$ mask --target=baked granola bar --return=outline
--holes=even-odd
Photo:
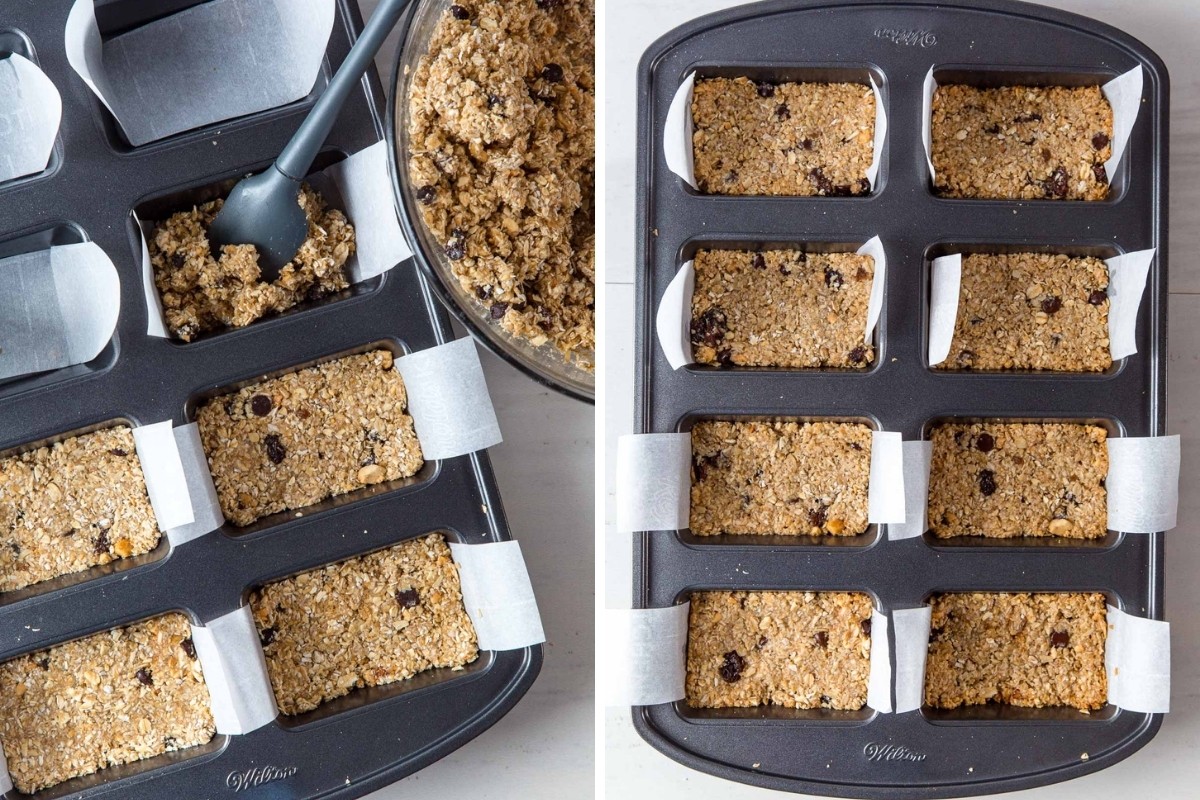
[[[865,706],[870,669],[872,603],[867,595],[859,593],[786,591],[782,592],[709,591],[691,594],[687,651],[686,700],[690,706],[705,708],[751,707],[768,704],[801,709],[825,708],[855,711]]]
[[[691,337],[696,362],[702,363],[754,367],[778,367],[797,368],[832,367],[866,368],[874,359],[874,347],[864,343],[864,331],[874,272],[873,257],[848,253],[807,253],[793,249],[757,252],[725,250],[701,250],[694,257],[695,285],[692,302]]]
[[[933,534],[939,538],[974,536],[997,538],[1050,536],[1080,539],[1104,538],[1107,530],[1107,497],[1105,483],[1108,470],[1106,430],[1098,426],[1068,423],[977,423],[937,425],[932,432],[932,466],[929,486],[928,519]]]
[[[1102,259],[1091,257],[1073,258],[1065,255],[1020,253],[1012,254],[970,254],[962,256],[962,277],[958,311],[949,356],[937,369],[1032,369],[1071,372],[1101,372],[1112,366],[1108,330],[1108,268]]]
[[[1098,86],[1068,88],[1019,86],[984,89],[963,85],[940,85],[934,93],[932,105],[932,159],[936,174],[935,189],[943,196],[965,198],[1103,200],[1109,194],[1109,181],[1104,164],[1112,155],[1113,116],[1111,107]]]
[[[360,687],[376,686],[406,679],[436,666],[459,669],[477,658],[477,637],[462,600],[458,571],[442,534],[434,534],[362,557],[317,569],[256,589],[249,600],[258,628],[276,701],[284,715],[300,714]]]
[[[868,425],[847,423],[751,422],[697,422],[691,432],[693,459],[690,518],[692,532],[697,535],[746,534],[816,535],[854,536],[866,531],[872,433]]]
[[[806,196],[844,196],[868,194],[871,187],[865,175],[873,159],[875,97],[870,85],[850,83],[776,83],[739,78],[699,79],[695,81],[692,106],[694,172],[699,191],[706,194]]]
[[[183,614],[173,613],[15,658],[0,665],[0,741],[16,790],[28,794],[105,768],[207,743],[215,735],[209,696],[196,655],[187,618]]]
[[[73,437],[54,444],[0,460],[0,591],[10,591],[155,549],[160,536],[129,426],[119,426]]]
[[[932,598],[932,623],[925,678],[925,703],[936,708],[951,709],[969,705],[998,704],[1025,707],[1072,706],[1086,712],[1104,707],[1107,696],[1107,679],[1104,660],[1107,629],[1105,596],[1098,593],[960,593],[936,595]]]
[[[549,345],[582,369],[593,369],[595,343],[595,83],[594,0],[461,0],[443,13],[415,70],[408,100],[409,174],[424,222],[440,246],[463,290],[505,331],[536,346]]]
[[[340,211],[327,208],[321,196],[304,185],[298,199],[308,218],[308,236],[292,261],[283,267],[276,282],[261,281],[257,248],[250,244],[225,245],[217,258],[211,253],[208,231],[223,204],[221,198],[175,214],[155,228],[147,244],[169,332],[185,342],[218,329],[244,327],[264,317],[285,311],[302,302],[316,300],[349,287],[345,264],[356,249],[355,231]]]
[[[197,412],[198,427],[223,513],[233,524],[244,527],[265,516],[287,510],[299,509],[364,487],[415,475],[424,462],[412,419],[408,414],[404,383],[388,351],[380,350],[336,360],[269,380],[206,401]]]

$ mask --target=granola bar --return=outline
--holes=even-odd
[[[199,408],[196,421],[224,516],[241,527],[273,513],[300,508],[371,485],[415,475],[424,462],[412,419],[408,414],[404,383],[388,351],[380,350],[332,361],[243,388],[231,394],[210,399]]]
[[[0,742],[16,789],[27,794],[109,767],[207,743],[215,734],[209,696],[196,655],[187,618],[183,614],[173,613],[15,658],[0,665]]]
[[[932,464],[929,488],[928,517],[932,532],[938,538],[976,536],[996,538],[1053,536],[1078,539],[1103,538],[1107,530],[1107,497],[1105,485],[1108,463],[1105,429],[1091,425],[1067,423],[976,423],[937,425],[932,432]]]
[[[0,591],[9,591],[153,550],[157,546],[160,536],[129,426],[119,426],[73,437],[54,444],[0,460]]]
[[[594,0],[463,0],[445,10],[413,75],[408,104],[409,174],[424,222],[440,246],[463,290],[505,331],[536,346],[548,345],[581,368],[592,370],[595,345],[595,220],[594,199],[595,145]]]
[[[986,89],[963,85],[941,85],[936,88],[932,103],[932,159],[935,170],[935,188],[942,196],[964,198],[1105,200],[1109,193],[1109,180],[1104,164],[1112,156],[1113,114],[1099,87],[1048,87],[1016,86]]]
[[[709,591],[691,594],[687,651],[686,700],[690,706],[705,708],[751,707],[768,704],[801,709],[825,708],[855,711],[865,706],[870,669],[872,603],[867,595],[861,593],[784,591],[780,592]]]
[[[1030,253],[1007,254],[969,254],[963,256],[959,308],[949,355],[937,369],[1032,369],[1071,372],[1101,372],[1112,366],[1108,330],[1109,301],[1107,291],[1109,282],[1107,265],[1100,258]]]
[[[734,195],[829,196],[863,195],[871,192],[866,173],[873,160],[875,97],[870,85],[851,83],[776,83],[739,78],[697,79],[693,91],[693,161],[696,180],[701,193]]]
[[[308,218],[308,236],[294,258],[281,269],[278,279],[270,283],[261,280],[257,248],[251,244],[225,245],[217,258],[211,253],[208,231],[224,202],[218,199],[175,214],[155,228],[147,243],[155,279],[170,334],[186,341],[219,329],[244,327],[264,317],[285,311],[302,302],[316,300],[349,287],[345,266],[356,247],[355,231],[341,211],[327,208],[322,197],[305,185],[298,199]]]
[[[872,432],[868,425],[847,423],[748,422],[698,421],[691,431],[693,458],[690,519],[692,532],[699,536],[726,534],[760,534],[852,536],[866,532]]]
[[[874,359],[874,347],[863,340],[874,271],[873,257],[848,253],[807,253],[793,249],[757,252],[722,250],[700,250],[694,258],[695,282],[690,330],[695,360],[700,363],[755,367],[813,368],[818,367],[866,368]]]
[[[1105,597],[1098,593],[963,593],[937,595],[932,598],[932,620],[925,679],[925,702],[936,708],[951,709],[969,705],[998,704],[1025,707],[1070,706],[1086,711],[1102,708],[1107,702],[1107,679],[1104,660],[1107,629]]]
[[[284,715],[300,714],[360,687],[376,686],[406,679],[422,671],[438,667],[458,669],[476,659],[478,652],[476,633],[463,605],[457,568],[442,534],[434,534],[362,557],[317,569],[262,587],[251,594],[250,603],[258,628],[276,701]]]

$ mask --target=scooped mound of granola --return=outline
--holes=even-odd
[[[292,261],[284,266],[274,283],[260,281],[257,247],[248,244],[223,246],[219,258],[213,258],[208,237],[208,229],[224,203],[219,199],[176,214],[156,227],[147,243],[156,282],[170,334],[188,342],[197,336],[224,328],[244,327],[265,316],[280,313],[305,301],[312,301],[349,287],[345,264],[355,250],[355,230],[340,211],[326,208],[323,198],[305,185],[298,199],[308,218],[308,237]]]
[[[445,11],[415,72],[409,99],[410,175],[425,223],[442,246],[458,280],[505,330],[538,346],[550,343],[575,364],[591,370],[595,342],[594,315],[594,0],[465,0]]]

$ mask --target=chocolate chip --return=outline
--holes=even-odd
[[[1051,633],[1050,641],[1053,648],[1065,648],[1069,645],[1070,635],[1068,631],[1055,631]]]
[[[1101,150],[1108,146],[1110,142],[1109,136],[1103,132],[1099,132],[1094,135],[1091,140],[1094,149]]]
[[[827,695],[822,695],[820,698],[820,704],[825,707],[828,707],[832,705],[832,698]]]
[[[787,267],[786,263],[780,265],[779,270],[781,274],[786,277],[792,275],[791,270]]]
[[[812,138],[804,138],[800,143],[800,147],[805,150],[809,151],[813,150],[814,144]]]
[[[824,631],[817,631],[813,637],[813,641],[816,646],[826,650],[828,646],[828,633]]]
[[[462,259],[465,254],[464,246],[462,241],[455,239],[451,239],[447,244],[445,248],[445,253],[448,259],[455,261]]]
[[[426,185],[417,189],[415,193],[416,200],[424,205],[428,205],[432,203],[436,197],[437,192],[435,185]]]
[[[865,636],[870,636],[872,629],[872,619],[869,617],[860,621],[860,628]]]
[[[995,493],[996,489],[996,484],[994,474],[992,470],[985,469],[979,472],[978,478],[979,488],[982,495],[986,497]]]
[[[690,334],[693,345],[705,346],[716,349],[723,340],[726,333],[727,319],[725,312],[720,307],[714,307],[705,311],[698,317],[693,319],[690,325]]]
[[[166,736],[163,740],[164,747],[168,750],[176,749],[178,746],[178,741],[175,737],[171,736]]]
[[[728,683],[734,683],[740,680],[743,671],[746,665],[746,660],[735,651],[730,651],[724,654],[724,660],[719,670],[720,677]]]
[[[752,265],[755,269],[766,270],[765,256],[761,253],[754,253],[752,261]]]
[[[475,294],[479,300],[485,300],[490,298],[492,289],[489,285],[480,285],[475,287]]]
[[[764,648],[767,644],[769,640],[766,636],[761,636],[755,646],[755,650],[760,650]]]
[[[135,676],[139,683],[146,687],[153,686],[154,683],[151,670],[143,667],[137,670]]]
[[[541,75],[542,79],[555,84],[562,83],[564,79],[564,71],[561,65],[554,63],[548,63],[542,68]]]
[[[281,440],[279,435],[273,433],[267,435],[264,439],[264,444],[268,458],[272,463],[277,465],[283,462],[286,456],[287,451]]]
[[[969,368],[973,366],[976,356],[973,351],[967,350],[963,350],[956,356],[956,363],[963,368]]]
[[[775,112],[776,118],[782,121],[790,118],[790,110],[786,103],[781,103],[776,107]]]
[[[834,191],[834,187],[831,180],[825,176],[822,168],[816,167],[811,170],[808,176],[809,180],[816,186],[818,192],[828,194]]]
[[[975,439],[975,448],[981,452],[987,453],[993,450],[995,445],[994,437],[987,433],[982,433]]]
[[[718,350],[716,356],[718,364],[723,367],[732,367],[734,364],[731,350],[729,348]]]
[[[862,451],[862,447],[859,443],[855,442],[850,442],[848,446],[853,450],[858,451]]]
[[[857,194],[864,194],[869,193],[871,186],[869,181],[865,178],[860,178],[856,184]]]
[[[1088,297],[1088,303],[1094,306],[1102,305],[1107,300],[1108,296],[1106,290],[1100,289],[1098,290],[1093,290]]]
[[[490,308],[489,316],[494,320],[500,320],[504,318],[509,308],[509,304],[502,302],[495,302]]]
[[[1014,118],[1014,123],[1021,124],[1031,122],[1039,122],[1043,120],[1043,118],[1041,114],[1035,112],[1027,114],[1020,114]]]
[[[849,353],[848,357],[851,363],[856,364],[862,364],[866,359],[866,348],[862,345],[858,345]]]
[[[737,170],[731,170],[725,175],[724,179],[726,183],[733,183],[737,181],[739,176]]]
[[[121,448],[113,448],[108,451],[111,455],[119,457],[124,457],[128,456],[128,452]]]
[[[1058,166],[1053,172],[1043,183],[1043,190],[1047,197],[1065,198],[1068,193],[1068,175],[1064,167]]]
[[[1104,164],[1093,164],[1092,169],[1095,180],[1099,183],[1104,184],[1108,184],[1108,178],[1105,166]]]
[[[501,96],[494,94],[489,94],[487,97],[487,105],[489,109],[493,109],[504,104],[504,100]]]
[[[462,6],[456,4],[449,7],[449,12],[456,20],[466,20],[470,19],[470,12]]]
[[[937,642],[940,638],[942,633],[942,628],[932,627],[930,631],[929,638],[929,643]]]
[[[259,417],[263,417],[269,414],[273,408],[273,404],[270,397],[262,394],[256,394],[251,399],[250,403],[252,413]]]
[[[850,196],[854,193],[849,185],[840,184],[834,186],[830,196],[843,197]]]
[[[824,279],[826,286],[835,290],[840,290],[844,284],[844,277],[840,272],[830,267],[826,267],[824,271]]]
[[[107,529],[100,531],[94,543],[94,552],[98,555],[108,553],[110,546],[110,542],[107,533]]]
[[[537,7],[545,12],[563,6],[563,0],[537,0]]]
[[[44,656],[41,658],[37,659],[35,663],[44,671],[48,671],[50,666],[50,661],[49,656]]]
[[[756,88],[759,96],[765,98],[770,98],[775,95],[776,87],[772,83],[765,81],[756,82]]]
[[[275,641],[277,632],[274,627],[268,627],[260,630],[260,641],[263,647],[270,646]]]
[[[195,646],[192,637],[187,637],[180,642],[180,646],[189,659],[195,660],[197,657]]]
[[[1000,126],[994,123],[984,128],[984,132],[991,135],[998,135],[1001,131]]]
[[[1057,312],[1062,308],[1062,300],[1057,296],[1050,295],[1043,299],[1041,303],[1041,307],[1042,311],[1049,315],[1051,315]]]
[[[413,608],[420,604],[420,598],[417,589],[413,588],[401,590],[396,591],[395,596],[398,603],[402,608],[408,609]]]
[[[825,524],[827,520],[827,506],[822,505],[815,509],[808,512],[808,520],[810,528],[822,528]]]
[[[180,269],[184,267],[186,260],[185,256],[179,252],[175,252],[170,255],[171,265],[176,269]]]

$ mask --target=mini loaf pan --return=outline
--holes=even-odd
[[[113,262],[121,283],[121,312],[113,338],[96,358],[85,364],[0,383],[0,453],[7,455],[111,424],[187,423],[198,401],[256,380],[378,346],[402,355],[454,340],[449,317],[408,263],[315,304],[190,343],[148,336],[140,240],[130,212],[150,220],[213,197],[212,189],[269,164],[293,133],[363,27],[357,2],[339,0],[317,91],[296,103],[135,147],[122,140],[115,121],[67,63],[63,28],[74,0],[55,0],[7,7],[0,22],[0,53],[29,47],[64,99],[59,144],[45,173],[0,185],[0,254],[7,255],[85,241],[97,242]],[[181,611],[197,623],[235,610],[254,586],[438,531],[465,544],[507,540],[510,535],[488,456],[483,452],[428,463],[414,478],[357,492],[241,529],[229,525],[176,548],[164,536],[155,551],[0,596],[0,661],[169,611]],[[207,745],[105,770],[46,789],[32,797],[75,798],[116,792],[127,798],[208,797],[249,789],[296,798],[355,798],[400,779],[457,749],[505,715],[530,687],[542,664],[540,645],[517,650],[484,653],[464,671],[432,670],[405,681],[354,692],[298,717],[283,717],[246,735],[217,736]],[[383,91],[373,68],[346,103],[317,163],[317,169],[382,140],[385,129]],[[112,0],[97,4],[97,22],[106,37],[198,4],[197,0]]]
[[[1165,433],[1168,75],[1157,55],[1125,33],[1083,17],[1012,1],[785,0],[742,6],[687,22],[649,46],[638,71],[637,317],[635,434],[686,431],[699,419],[868,419],[908,440],[927,438],[930,424],[953,420],[1099,421],[1112,435],[1151,436]],[[845,716],[824,714],[700,714],[670,703],[633,708],[634,726],[651,745],[687,766],[735,781],[794,792],[864,798],[919,798],[981,795],[1048,784],[1106,768],[1146,745],[1161,725],[1161,715],[1107,708],[1090,716],[1063,709],[1014,709]],[[1163,619],[1163,534],[1113,534],[1096,542],[980,541],[957,546],[923,537],[892,541],[879,534],[857,546],[770,537],[770,545],[699,542],[685,530],[634,534],[634,608],[668,607],[695,590],[813,589],[850,586],[869,592],[882,612],[920,606],[936,591],[1099,591],[1131,613]],[[753,249],[863,241],[880,235],[888,258],[884,304],[876,332],[877,362],[865,371],[671,367],[657,341],[654,317],[667,286],[700,242],[732,242]],[[1136,327],[1138,352],[1099,374],[936,372],[927,365],[928,262],[947,252],[1027,250],[1089,255],[1157,248]],[[786,80],[822,75],[834,63],[875,75],[887,109],[888,131],[874,191],[859,197],[744,197],[701,195],[668,168],[663,155],[663,132],[672,98],[688,74]],[[1144,69],[1143,103],[1110,198],[1102,202],[955,200],[934,195],[922,140],[922,87],[928,71],[988,86],[1004,82],[1051,85],[1099,84],[1139,65]]]

